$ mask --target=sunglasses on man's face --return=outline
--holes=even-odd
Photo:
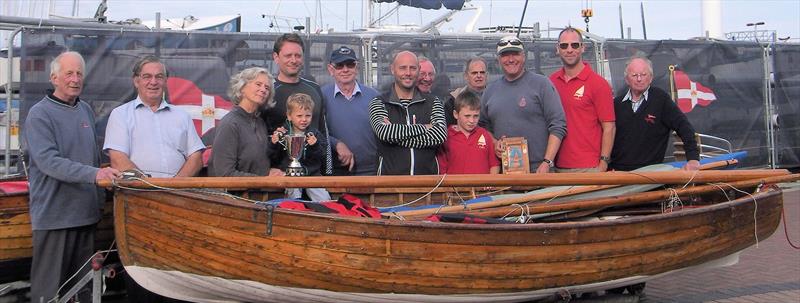
[[[355,68],[356,64],[356,62],[354,61],[349,61],[345,62],[334,64],[334,68],[338,70],[345,68],[343,67],[352,68],[350,69]]]
[[[581,47],[581,43],[577,42],[572,42],[574,43],[560,43],[559,46],[560,49],[564,50],[569,49],[567,48],[571,46],[574,49],[578,49]]]
[[[496,44],[498,45],[496,46],[505,46],[509,44],[513,45],[514,46],[518,46],[522,45],[522,42],[520,40],[512,39],[510,40],[502,40]]]

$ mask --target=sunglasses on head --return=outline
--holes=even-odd
[[[356,64],[356,62],[354,61],[349,61],[345,62],[339,63],[333,65],[335,69],[339,70],[344,68],[345,66],[349,68],[355,68]]]
[[[518,46],[522,45],[522,42],[519,40],[515,39],[512,39],[508,40],[502,40],[496,44],[498,45],[496,46],[502,46],[500,47],[510,44],[514,46]]]
[[[574,42],[570,43],[561,43],[558,45],[560,49],[566,50],[567,48],[571,46],[573,49],[577,49],[581,47],[581,43],[577,42]]]

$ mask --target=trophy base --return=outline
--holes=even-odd
[[[286,171],[286,176],[304,176],[305,174],[305,169],[301,167],[288,167]]]

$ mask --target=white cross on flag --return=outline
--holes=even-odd
[[[231,102],[217,95],[206,95],[194,82],[178,77],[169,77],[167,83],[171,103],[187,112],[192,118],[198,133],[201,136],[210,129],[216,126],[219,120],[230,111],[233,106]]]
[[[695,106],[699,105],[704,107],[709,105],[713,101],[717,99],[714,92],[710,89],[697,82],[692,81],[684,72],[676,70],[674,73],[675,85],[677,92],[677,99],[676,101],[678,106],[682,112],[687,113],[691,111]]]

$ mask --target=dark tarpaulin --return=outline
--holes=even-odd
[[[196,87],[194,95],[190,96],[192,106],[204,109],[193,114],[208,117],[209,99],[218,110],[220,99],[227,99],[226,92],[230,76],[247,67],[261,66],[276,74],[278,69],[272,59],[272,45],[281,33],[259,33],[159,32],[77,29],[25,29],[22,33],[21,61],[20,117],[23,122],[28,109],[42,98],[46,90],[51,88],[48,75],[50,61],[65,49],[82,53],[87,63],[84,90],[81,97],[92,105],[101,124],[114,107],[135,98],[131,68],[136,60],[144,55],[157,54],[166,64],[171,78],[180,78]],[[654,85],[669,91],[668,65],[674,64],[692,80],[712,90],[717,99],[709,104],[696,106],[686,114],[698,132],[731,140],[734,150],[744,150],[750,154],[741,164],[746,167],[768,165],[768,150],[763,87],[764,77],[762,51],[756,43],[670,40],[658,41],[634,41],[608,40],[604,50],[609,60],[598,62],[592,44],[583,56],[595,68],[598,63],[608,68],[614,92],[624,93],[625,87],[623,76],[625,61],[635,54],[647,56],[654,62]],[[377,34],[367,38],[347,33],[304,36],[305,49],[303,76],[324,85],[333,81],[326,68],[331,50],[344,45],[356,50],[358,58],[363,58],[363,51],[372,49],[372,62],[377,67],[368,74],[360,69],[359,78],[362,84],[379,89],[394,82],[389,67],[393,53],[400,50],[409,50],[429,57],[437,68],[435,90],[440,97],[464,84],[463,69],[466,58],[477,56],[486,59],[490,82],[503,75],[495,54],[498,35],[440,35],[413,33]],[[777,162],[779,166],[799,166],[798,153],[800,149],[800,63],[800,45],[778,45],[775,50],[775,73],[774,106],[777,114],[776,141]],[[528,60],[526,65],[529,70],[546,75],[561,67],[560,59],[555,55],[555,40],[534,40],[523,36]],[[168,90],[168,101],[176,99]]]
[[[439,9],[443,6],[448,9],[453,10],[461,10],[466,0],[375,0],[375,2],[380,3],[391,3],[395,2],[402,5],[407,6],[426,9]]]
[[[775,129],[776,150],[777,156],[776,162],[778,167],[800,167],[800,45],[784,44],[776,44],[774,50],[773,55],[774,76],[773,105],[775,109],[773,121]]]

